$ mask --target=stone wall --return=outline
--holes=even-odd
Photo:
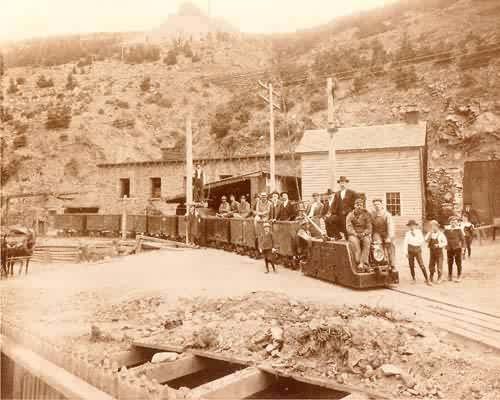
[[[161,198],[167,198],[182,194],[184,190],[185,168],[184,164],[179,162],[151,162],[147,163],[129,163],[100,166],[100,181],[96,192],[97,202],[100,207],[99,213],[110,214],[121,213],[123,202],[120,198],[120,179],[126,178],[130,179],[130,198],[127,202],[127,210],[131,213],[144,213],[144,209],[148,206],[152,206],[164,212],[172,212],[172,206],[158,200],[151,200],[151,178],[161,178]],[[204,171],[206,175],[206,182],[218,181],[222,175],[241,175],[263,170],[269,170],[269,160],[264,157],[250,157],[238,159],[214,159],[202,161]],[[293,163],[289,158],[277,157],[276,162],[276,171],[277,175],[300,176],[299,162]]]

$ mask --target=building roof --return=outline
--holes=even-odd
[[[377,150],[391,148],[412,148],[425,146],[426,140],[426,122],[420,122],[416,124],[401,123],[395,124],[366,126],[343,128],[339,128],[335,133],[335,139],[336,151]],[[296,149],[296,153],[305,153],[328,152],[329,144],[329,133],[324,129],[319,130],[306,130],[301,141]]]
[[[266,177],[270,175],[267,170],[261,170],[253,172],[235,176],[204,184],[203,190],[213,189],[224,186],[242,182],[249,179],[253,177]],[[168,202],[172,202],[178,200],[182,201],[186,197],[185,193],[180,193],[175,195],[167,197],[165,200]],[[276,174],[276,177],[280,177],[291,178],[295,179],[297,177],[280,175]]]

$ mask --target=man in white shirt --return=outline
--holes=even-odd
[[[205,182],[204,181],[205,179],[203,170],[200,164],[197,164],[194,172],[193,179],[193,197],[195,202],[202,202],[203,200],[203,187]]]

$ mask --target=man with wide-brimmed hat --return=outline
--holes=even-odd
[[[332,238],[339,239],[339,231],[337,225],[337,221],[338,219],[336,213],[336,198],[335,193],[330,187],[327,191],[327,198],[324,202],[323,214],[323,218],[325,222],[325,227],[327,232],[327,236]]]
[[[281,195],[281,201],[278,210],[276,219],[280,221],[292,221],[295,219],[296,215],[295,205],[293,204],[289,201],[288,193],[286,192],[282,192]]]
[[[339,184],[340,190],[336,192],[336,200],[335,213],[334,213],[337,217],[337,222],[338,230],[343,233],[345,237],[347,237],[346,222],[347,215],[354,209],[354,203],[357,197],[356,193],[348,188],[349,179],[344,176],[340,176],[337,182]]]
[[[265,221],[269,220],[271,208],[271,203],[268,199],[268,197],[267,193],[263,192],[262,192],[256,202],[255,209],[255,220],[258,221]]]
[[[280,197],[279,193],[275,191],[271,193],[270,198],[270,204],[271,202],[270,209],[270,220],[274,220],[273,221],[277,220],[280,203],[279,197]]]
[[[372,233],[372,221],[370,213],[364,208],[364,201],[361,197],[355,200],[354,206],[354,210],[349,213],[346,220],[346,228],[349,242],[353,251],[354,258],[358,268],[358,271],[362,271],[369,266],[369,256]]]

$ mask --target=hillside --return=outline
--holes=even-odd
[[[427,0],[418,2],[408,2],[356,16],[343,18],[311,31],[288,35],[256,36],[208,35],[201,40],[165,41],[159,45],[143,44],[121,49],[122,36],[107,39],[106,46],[96,46],[98,55],[90,59],[81,53],[68,51],[55,61],[42,52],[33,64],[20,49],[6,52],[7,69],[3,80],[5,104],[2,119],[7,132],[4,179],[7,191],[50,188],[67,189],[90,185],[98,179],[95,163],[159,159],[161,146],[182,146],[185,114],[189,108],[194,118],[195,154],[205,156],[219,154],[231,155],[266,152],[268,137],[268,110],[258,96],[257,80],[271,78],[284,97],[288,114],[276,113],[277,151],[286,151],[293,147],[305,129],[326,126],[325,79],[333,75],[337,82],[335,106],[337,122],[342,126],[398,122],[408,106],[417,107],[422,119],[429,121],[430,165],[429,179],[432,183],[443,179],[459,184],[463,160],[500,158],[500,7],[496,0]],[[54,80],[54,87],[40,88],[36,83],[41,75]],[[64,122],[64,105],[72,118],[67,129]],[[66,88],[71,71],[78,86]],[[62,124],[47,124],[47,120],[62,117]],[[445,179],[438,172],[441,167],[448,169]]]

